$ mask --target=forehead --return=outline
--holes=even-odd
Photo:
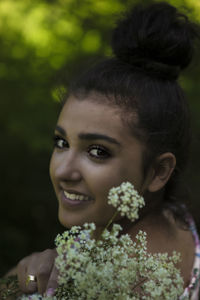
[[[132,118],[137,119],[133,114],[126,112],[121,108],[113,103],[109,103],[104,96],[98,95],[91,95],[83,99],[78,99],[74,96],[70,96],[63,107],[58,120],[58,125],[63,127],[67,127],[66,130],[73,129],[79,129],[82,131],[93,131],[104,134],[106,133],[112,135],[116,137],[121,137],[126,136],[126,138],[134,138],[133,133],[131,132],[126,120],[130,119],[132,114]]]

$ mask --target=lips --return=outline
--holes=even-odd
[[[69,192],[64,190],[64,194],[67,199],[74,201],[89,201],[91,198],[88,196],[81,194],[73,192]]]
[[[66,189],[65,187],[61,187],[61,189],[60,200],[63,206],[67,209],[73,209],[84,206],[90,204],[93,199],[92,197],[78,191]]]

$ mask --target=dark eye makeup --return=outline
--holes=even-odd
[[[92,145],[90,146],[89,146],[88,150],[88,154],[92,157],[98,159],[106,159],[110,157],[111,155],[110,151],[106,148],[102,146],[98,145]]]
[[[66,148],[70,147],[69,146],[68,142],[63,138],[62,137],[58,135],[54,135],[53,140],[54,147],[61,149]]]
[[[93,144],[89,146],[86,151],[87,151],[88,155],[89,156],[95,159],[101,160],[109,158],[111,156],[111,152],[105,147],[101,145],[100,145]],[[53,143],[55,148],[62,149],[69,148],[69,144],[66,140],[66,139],[56,134],[53,138]]]

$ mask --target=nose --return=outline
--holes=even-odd
[[[82,177],[80,169],[80,160],[77,154],[72,151],[69,150],[62,153],[53,154],[52,156],[51,165],[51,173],[53,172],[52,176],[58,179],[58,180],[67,181],[76,181],[74,182],[80,181]]]

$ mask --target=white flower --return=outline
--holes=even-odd
[[[56,237],[56,243],[58,255],[55,262],[59,272],[58,283],[59,285],[55,297],[43,297],[36,294],[31,296],[23,296],[18,299],[23,300],[27,300],[31,299],[36,300],[103,300],[107,299],[120,300],[161,300],[177,300],[183,292],[183,280],[178,269],[175,266],[180,259],[180,255],[175,252],[169,257],[167,253],[148,254],[147,249],[147,236],[145,232],[139,231],[136,237],[136,241],[134,243],[128,234],[120,234],[121,226],[117,224],[113,224],[111,230],[105,229],[98,240],[92,239],[95,229],[95,224],[85,223],[82,228],[74,225],[71,229]],[[124,216],[134,222],[138,217],[138,210],[144,206],[144,200],[135,190],[132,184],[127,182],[118,187],[110,189],[108,203],[114,206]]]
[[[138,213],[139,209],[143,207],[145,204],[143,197],[139,195],[137,191],[135,190],[133,185],[129,182],[125,182],[120,185],[121,186],[115,187],[114,187],[109,191],[108,200],[108,204],[110,204],[117,208],[117,209],[123,217],[124,216],[125,216],[132,221],[136,221],[139,217]]]
[[[62,236],[59,236],[59,242],[57,239],[57,247],[63,255],[58,255],[56,261],[56,265],[60,272],[59,279],[59,284],[65,292],[68,291],[67,297],[63,298],[72,300],[79,299],[81,300],[86,299],[90,300],[101,299],[128,299],[132,300],[147,299],[155,300],[159,299],[168,300],[177,299],[183,291],[183,281],[180,275],[180,271],[175,268],[175,263],[179,260],[179,256],[175,253],[170,258],[166,253],[150,255],[147,251],[147,246],[146,233],[140,230],[136,237],[136,242],[133,242],[128,234],[118,236],[122,229],[120,225],[114,224],[111,231],[104,230],[100,240],[96,240],[89,238],[85,243],[81,243],[81,237],[85,237],[92,236],[93,227],[86,224],[82,229],[79,234],[74,237],[74,243],[72,239],[63,241]],[[71,248],[71,244],[76,245],[77,239],[82,247],[75,247]],[[68,236],[72,236],[69,231]],[[63,257],[68,257],[64,261]]]

